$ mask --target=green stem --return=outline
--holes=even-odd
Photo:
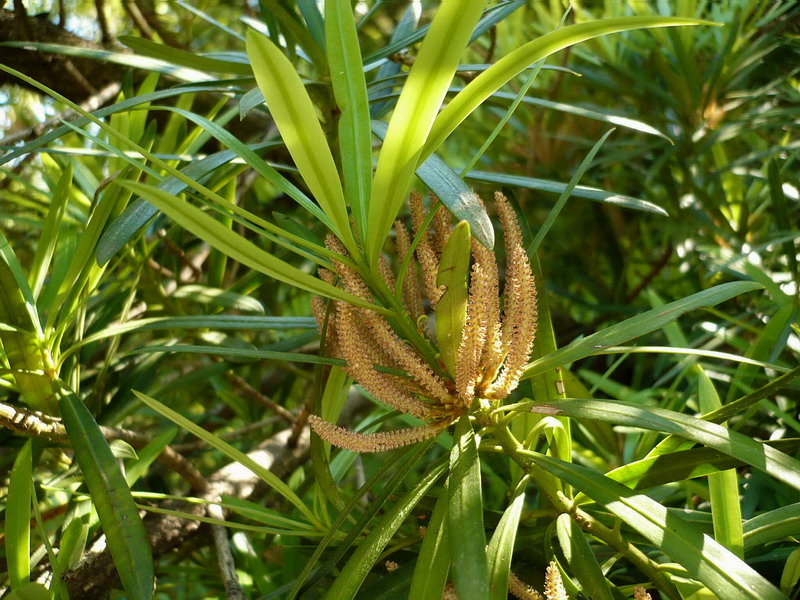
[[[540,491],[544,494],[559,513],[567,513],[585,531],[608,545],[624,556],[669,597],[679,600],[681,597],[674,585],[659,569],[657,564],[652,561],[638,548],[624,539],[620,533],[604,525],[588,513],[583,510],[554,485],[551,475],[525,455],[525,450],[506,425],[496,421],[489,428],[490,432],[503,447],[507,456],[511,458],[533,479]]]

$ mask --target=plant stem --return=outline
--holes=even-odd
[[[532,479],[558,512],[568,514],[585,531],[608,545],[624,556],[669,597],[679,600],[681,597],[676,587],[659,569],[657,564],[650,559],[638,548],[624,539],[620,533],[607,527],[581,508],[553,484],[553,477],[529,457],[520,443],[513,435],[505,423],[495,418],[489,427],[489,431],[502,446],[506,454],[520,466]]]

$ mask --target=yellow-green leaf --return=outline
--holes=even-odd
[[[308,274],[263,250],[199,209],[162,190],[143,184],[132,182],[120,182],[125,186],[153,204],[186,229],[221,252],[243,264],[278,280],[313,293],[369,308],[376,307],[336,287]]]
[[[251,30],[247,34],[247,50],[258,85],[285,144],[306,184],[322,209],[336,226],[335,232],[352,254],[357,248],[352,234],[340,178],[329,145],[319,121],[316,110],[294,66],[268,38]]]
[[[440,5],[402,91],[391,119],[379,158],[373,183],[368,216],[369,230],[366,241],[369,262],[375,262],[395,218],[402,205],[420,159],[420,153],[457,67],[462,53],[482,13],[486,0],[444,0]]]
[[[461,221],[453,230],[443,249],[436,281],[438,286],[446,286],[445,292],[437,303],[435,311],[437,343],[443,360],[451,374],[455,375],[455,362],[466,319],[467,297],[467,280],[470,258],[470,227],[466,221]]]
[[[495,92],[530,65],[560,50],[587,40],[608,34],[637,29],[686,25],[715,25],[711,22],[692,19],[669,17],[635,16],[605,19],[572,25],[544,35],[514,50],[478,76],[450,101],[437,117],[432,127],[423,151],[417,157],[416,165],[435,151],[463,120]]]

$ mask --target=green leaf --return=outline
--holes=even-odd
[[[198,354],[207,354],[240,358],[244,359],[279,360],[309,364],[316,364],[338,366],[344,367],[347,363],[342,359],[331,358],[317,355],[245,348],[218,346],[183,345],[177,344],[175,345],[151,346],[140,347],[130,351],[129,355],[175,352],[182,352]]]
[[[659,137],[672,143],[668,136],[644,122],[627,117],[596,111],[580,106],[547,100],[528,95],[522,98],[522,103],[527,105],[536,106],[602,122],[618,127],[629,129],[637,132]],[[490,96],[493,101],[514,99],[516,95],[511,93],[498,91]]]
[[[582,339],[576,340],[568,345],[529,364],[523,373],[522,380],[532,376],[592,355],[597,352],[659,329],[684,314],[697,308],[713,306],[719,303],[742,294],[762,288],[760,284],[749,282],[729,282],[694,294],[682,299],[645,312]]]
[[[572,197],[585,199],[662,216],[668,216],[667,212],[662,208],[650,202],[637,198],[605,191],[591,187],[577,185],[571,192]],[[467,179],[474,181],[531,189],[559,194],[563,194],[569,184],[522,176],[499,173],[493,173],[474,170],[467,175]]]
[[[5,600],[53,600],[53,593],[42,584],[34,582],[30,582],[11,592],[5,597]]]
[[[487,548],[487,557],[489,566],[490,588],[489,600],[507,600],[509,576],[519,521],[525,504],[525,489],[528,478],[524,478],[517,487],[508,507],[504,512]]]
[[[73,392],[61,388],[58,403],[68,436],[100,520],[114,564],[124,588],[132,600],[146,600],[152,598],[155,582],[152,556],[145,530],[129,488],[101,430],[84,404]]]
[[[781,179],[780,169],[774,158],[769,161],[767,170],[772,209],[774,210],[776,224],[782,232],[792,232],[793,226],[789,214],[789,210]],[[787,240],[782,243],[783,252],[786,256],[790,273],[792,274],[796,287],[800,282],[800,277],[794,240]],[[797,298],[800,291],[796,291],[795,298]]]
[[[31,291],[15,257],[5,237],[0,232],[0,323],[5,326],[0,328],[0,339],[2,347],[22,397],[32,408],[52,415],[57,414],[56,403],[47,373],[53,369],[44,350],[44,341]]]
[[[450,546],[448,537],[449,519],[448,515],[449,505],[448,483],[446,482],[442,487],[426,530],[417,559],[408,598],[413,598],[417,600],[441,600],[444,589],[446,585],[451,561]]]
[[[361,239],[365,239],[367,228],[368,203],[370,199],[372,174],[372,155],[369,105],[360,48],[350,0],[329,0],[325,5],[325,30],[326,46],[333,90],[338,107],[341,112],[339,119],[339,142],[345,194],[351,208]]]
[[[188,300],[202,304],[208,304],[242,312],[246,312],[255,313],[261,315],[265,315],[265,309],[261,302],[251,296],[230,291],[223,290],[200,285],[193,284],[178,287],[172,294],[173,298]]]
[[[97,244],[96,256],[98,264],[102,266],[107,262],[158,212],[157,208],[142,198],[138,198],[125,208],[121,215],[111,223]],[[192,162],[179,172],[195,180],[202,180],[205,176],[236,158],[237,154],[231,150],[225,150],[208,156],[200,160]],[[184,191],[189,185],[171,176],[163,179],[159,184],[158,188],[172,194],[177,194]]]
[[[744,462],[712,448],[698,447],[689,449],[654,455],[624,465],[606,473],[607,477],[637,490],[642,490],[672,482],[701,477],[724,470],[745,466]],[[772,446],[780,444],[779,449],[790,454],[800,448],[800,439],[769,442]]]
[[[138,54],[142,55],[201,72],[207,71],[252,77],[253,73],[251,67],[247,64],[245,56],[241,56],[242,61],[223,60],[200,55],[171,46],[164,45],[145,38],[129,36],[120,36],[117,40]]]
[[[786,561],[781,577],[780,584],[781,591],[788,596],[792,593],[800,579],[800,548],[796,548],[789,556]]]
[[[167,330],[173,329],[230,330],[256,331],[265,330],[287,330],[296,329],[315,330],[317,326],[314,318],[304,317],[290,317],[235,315],[200,315],[193,316],[158,317],[139,319],[111,326],[85,337],[64,351],[60,357],[62,364],[66,357],[84,346],[97,341],[133,332]]]
[[[605,141],[614,130],[612,128],[602,136],[593,146],[578,166],[569,182],[557,201],[548,213],[547,217],[540,227],[535,237],[527,249],[528,256],[534,254],[538,249],[542,241],[571,195],[574,189],[589,167]]]
[[[453,577],[456,593],[463,600],[484,599],[489,597],[489,575],[487,567],[486,544],[483,516],[480,465],[475,436],[471,423],[466,415],[462,415],[457,424],[454,436],[454,442],[450,457],[450,474],[448,486],[449,496],[449,535]]]
[[[304,26],[295,12],[287,7],[284,2],[276,0],[260,0],[263,8],[268,10],[270,17],[279,22],[291,52],[295,53],[294,44],[294,39],[307,54],[313,64],[318,68],[324,68],[325,62],[325,56],[321,46],[314,38],[312,32]]]
[[[189,82],[197,82],[208,81],[212,79],[209,75],[194,69],[184,68],[167,61],[133,55],[132,54],[78,46],[25,41],[23,42],[8,42],[0,43],[0,47],[4,46],[20,48],[33,51],[100,60],[112,63],[165,74]]]
[[[222,440],[217,436],[207,431],[190,420],[151,397],[134,390],[133,394],[152,409],[163,415],[177,425],[203,440],[233,460],[239,463],[257,475],[260,479],[302,512],[310,522],[316,526],[321,526],[313,513],[289,486],[273,473],[256,462],[248,456]]]
[[[420,153],[458,65],[459,59],[480,17],[486,0],[444,0],[439,7],[406,81],[390,121],[375,173],[368,215],[369,231],[366,238],[367,258],[371,265],[375,263],[394,220],[404,201],[417,166],[422,162]]]
[[[482,104],[486,99],[530,65],[572,45],[601,36],[613,33],[636,29],[690,25],[714,25],[710,22],[690,19],[645,16],[602,19],[573,25],[546,34],[516,49],[501,59],[477,77],[449,102],[436,118],[418,160],[423,160],[433,153],[466,117]]]
[[[517,9],[525,5],[527,0],[505,0],[496,5],[486,9],[470,37],[470,42],[475,40],[507,17]],[[427,24],[411,32],[405,37],[396,40],[392,38],[392,43],[365,58],[365,64],[371,64],[407,48],[425,37],[430,29],[431,25]]]
[[[133,182],[119,182],[124,186],[151,202],[176,222],[198,237],[233,259],[257,271],[289,284],[313,293],[369,308],[376,307],[340,289],[310,275],[261,249],[194,206],[180,200],[174,196],[151,186]]]
[[[434,442],[428,441],[411,448],[400,449],[385,460],[372,476],[343,505],[338,515],[297,578],[297,582],[286,599],[291,600],[305,589],[309,589],[333,568],[375,519],[397,488],[424,456]],[[367,505],[347,534],[330,553],[329,557],[310,579],[309,574],[333,539],[341,532],[345,521],[352,518],[354,512],[366,493],[374,489],[376,485],[392,469],[396,470],[383,487]]]
[[[610,422],[615,424],[673,434],[721,451],[758,469],[800,491],[800,461],[768,445],[760,443],[749,437],[720,425],[674,411],[627,402],[608,400],[567,399],[551,404],[534,404],[531,409],[535,412]]]
[[[386,512],[383,517],[374,524],[370,532],[361,542],[325,595],[322,600],[349,600],[353,598],[385,547],[408,516],[422,498],[446,471],[446,464],[439,464],[419,478],[416,484],[390,507],[382,506]]]
[[[95,111],[92,116],[98,119],[111,115],[128,111],[135,107],[148,104],[155,101],[182,95],[208,91],[216,88],[216,86],[200,86],[177,87],[158,91],[127,99]],[[5,164],[21,156],[35,151],[73,130],[70,126],[62,125],[25,144],[14,149],[0,156],[0,165]],[[70,122],[71,127],[81,127],[93,121],[88,116],[84,115]],[[18,77],[23,74],[0,64],[0,70]],[[33,85],[49,94],[53,91],[41,85],[36,86],[34,81],[30,79],[31,85]],[[20,79],[28,80],[24,75]]]
[[[692,578],[699,580],[720,597],[729,600],[779,600],[785,598],[777,589],[753,569],[700,530],[646,495],[636,493],[626,487],[582,466],[562,461],[531,451],[523,451],[533,462],[578,489],[609,510],[635,531],[656,546],[669,557],[683,566]]]
[[[780,540],[788,537],[800,535],[800,503],[790,504],[761,514],[745,522],[743,526],[744,536],[743,535],[744,548],[748,550],[757,546]]]
[[[127,465],[125,476],[129,486],[133,486],[139,478],[146,474],[150,466],[159,456],[170,443],[178,432],[178,428],[167,428],[162,430],[154,436],[152,440],[142,448],[138,450],[136,460],[131,464]]]
[[[305,194],[257,154],[255,150],[264,147],[269,147],[274,144],[252,146],[243,143],[223,127],[198,114],[176,107],[158,107],[159,110],[166,110],[180,115],[197,124],[234,152],[236,156],[240,158],[279,190],[285,193],[328,227],[332,229],[332,223],[324,211]],[[171,177],[165,178],[159,187],[174,194],[184,190],[173,178],[195,189],[192,179],[197,176],[193,173],[189,175],[190,166],[181,171],[169,170]],[[245,215],[252,221],[269,230],[280,233],[274,226],[229,202],[223,205],[240,215]],[[207,198],[218,203],[220,199],[210,194],[205,194]],[[188,174],[188,178],[183,174]]]
[[[561,514],[557,520],[557,534],[561,547],[570,566],[570,571],[581,584],[583,595],[594,600],[615,600],[608,583],[583,531],[578,526],[569,514]]]
[[[8,576],[11,589],[18,589],[30,580],[30,541],[32,461],[32,440],[28,440],[18,452],[10,475],[7,493],[5,516],[5,544]]]
[[[63,527],[57,558],[59,571],[63,572],[79,562],[83,556],[90,529],[90,518],[92,514],[91,501],[87,500],[74,501],[65,520],[65,527]]]
[[[737,474],[734,469],[708,474],[708,482],[715,539],[740,558],[744,558],[742,522],[742,517]],[[695,366],[698,377],[698,392],[700,408],[703,413],[707,413],[721,407],[721,401],[711,380],[701,367]]]
[[[460,221],[465,221],[469,223],[472,235],[488,249],[492,249],[495,241],[495,234],[493,226],[485,207],[475,192],[459,177],[457,173],[434,153],[417,168],[416,174],[419,178],[437,197],[444,206]],[[381,139],[385,137],[387,129],[386,123],[380,121],[372,121],[372,132]]]
[[[334,232],[343,242],[352,256],[357,256],[355,241],[352,234],[343,192],[337,169],[326,138],[318,119],[316,110],[294,66],[268,38],[249,29],[247,33],[247,49],[258,85],[285,144],[308,188],[334,226]]]
[[[437,344],[443,360],[449,372],[454,376],[456,372],[456,359],[466,321],[467,297],[467,280],[471,256],[470,249],[471,240],[469,223],[461,221],[452,231],[442,252],[436,282],[436,286],[445,286],[445,290],[435,308]]]
[[[41,235],[36,246],[36,250],[29,274],[30,286],[34,297],[38,298],[47,276],[49,267],[55,251],[58,238],[59,228],[63,220],[73,177],[73,164],[69,163],[62,173],[51,198],[48,212]]]

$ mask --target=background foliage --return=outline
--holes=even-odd
[[[688,17],[719,24],[606,34],[523,64],[440,146],[423,148],[437,154],[417,171],[417,189],[431,188],[453,210],[465,183],[485,199],[501,188],[518,208],[540,295],[539,337],[523,383],[506,403],[524,406],[509,428],[524,448],[486,430],[483,444],[464,423],[430,443],[375,455],[332,450],[306,433],[309,411],[365,432],[412,425],[415,421],[367,397],[320,345],[310,297],[342,293],[309,276],[330,259],[320,242],[334,229],[367,273],[406,190],[395,158],[408,151],[387,123],[412,65],[421,58],[420,46],[439,3],[356,2],[356,29],[348,30],[350,3],[338,3],[338,18],[311,1],[256,3],[13,3],[1,12],[4,123],[0,202],[0,376],[5,576],[8,597],[107,597],[149,598],[155,572],[158,598],[408,597],[439,598],[449,579],[464,599],[491,580],[494,597],[504,598],[509,568],[540,590],[547,563],[557,561],[570,597],[630,598],[637,583],[666,598],[797,598],[800,575],[797,390],[798,318],[798,8],[794,2],[572,2],[512,1],[493,3],[478,25],[462,32],[471,41],[454,77],[419,78],[452,97],[492,65],[543,35],[571,25],[625,17]],[[451,561],[445,531],[459,493],[480,501],[449,534],[476,551]],[[397,107],[410,134],[424,99]],[[459,213],[480,233],[489,221],[478,209]],[[564,514],[593,520],[596,535],[587,534]],[[548,485],[568,498],[562,506],[547,496]],[[308,177],[338,168],[342,180]],[[103,525],[111,553],[95,546]],[[261,33],[283,46],[272,56]],[[394,208],[368,199],[394,197]],[[350,34],[357,44],[334,50]],[[439,39],[444,57],[453,38]]]

